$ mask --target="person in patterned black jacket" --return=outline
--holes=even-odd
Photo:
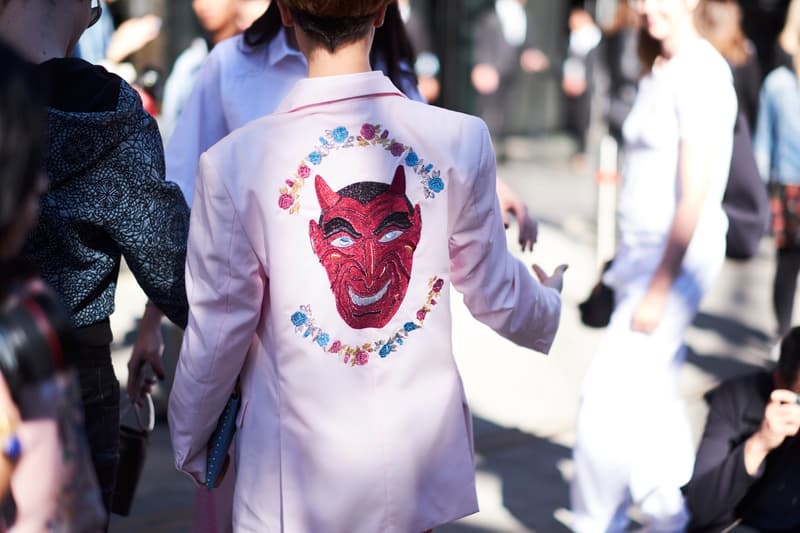
[[[179,187],[166,181],[161,140],[156,123],[143,109],[137,93],[121,79],[99,67],[69,56],[82,32],[96,19],[100,9],[95,0],[6,0],[0,4],[0,34],[33,64],[50,92],[48,119],[50,143],[46,164],[51,187],[42,199],[40,224],[32,233],[24,252],[69,309],[77,332],[78,345],[70,357],[79,371],[86,422],[92,457],[107,507],[111,504],[118,456],[119,385],[111,365],[110,346],[112,339],[109,318],[114,309],[114,295],[122,255],[146,295],[171,321],[184,328],[188,313],[184,281],[184,269],[189,213]],[[158,322],[144,319],[146,334],[157,335]],[[153,367],[159,366],[155,351]]]

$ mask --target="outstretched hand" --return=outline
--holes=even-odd
[[[553,274],[548,276],[542,268],[538,264],[533,264],[532,269],[543,286],[556,289],[561,294],[563,287],[563,277],[565,272],[568,268],[568,264],[563,264],[559,266],[554,270]]]

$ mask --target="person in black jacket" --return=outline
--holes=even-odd
[[[6,0],[0,4],[0,37],[4,38],[27,60],[33,64],[42,84],[49,88],[48,115],[49,145],[46,161],[49,189],[42,199],[40,223],[31,233],[24,250],[24,258],[31,262],[68,308],[75,331],[76,346],[65,356],[78,370],[86,427],[94,465],[107,510],[111,508],[119,451],[119,387],[110,358],[112,335],[109,318],[113,311],[115,290],[122,256],[148,298],[176,324],[185,328],[188,311],[184,277],[189,211],[178,186],[166,181],[162,141],[155,121],[143,108],[138,93],[120,78],[82,60],[70,57],[80,34],[100,16],[98,0]],[[149,361],[159,375],[159,351],[152,351]],[[144,321],[153,335],[161,337],[157,322]]]
[[[794,327],[782,341],[779,361],[774,373],[763,372],[727,381],[711,393],[710,409],[691,480],[684,488],[688,507],[692,515],[689,531],[700,533],[720,532],[732,526],[768,533],[800,532],[800,406],[797,402],[800,391],[800,327]]]

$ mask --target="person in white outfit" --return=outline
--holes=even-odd
[[[583,384],[574,454],[576,471],[571,488],[574,530],[582,533],[626,530],[629,505],[637,504],[650,531],[681,531],[688,519],[680,489],[691,477],[694,455],[690,430],[678,389],[678,372],[685,357],[684,334],[695,316],[702,297],[712,285],[724,261],[727,220],[721,206],[729,170],[737,105],[730,68],[710,44],[700,38],[693,25],[693,12],[699,0],[640,0],[634,3],[642,22],[640,53],[645,71],[634,106],[624,126],[626,165],[617,213],[621,241],[612,265],[603,280],[615,290],[615,305],[609,326]]]

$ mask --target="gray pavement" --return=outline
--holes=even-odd
[[[438,530],[443,533],[516,532],[568,532],[568,481],[572,473],[571,450],[580,383],[602,332],[580,325],[576,305],[585,297],[598,275],[593,251],[594,239],[595,186],[591,176],[573,173],[564,163],[564,145],[557,141],[530,143],[519,141],[508,151],[516,158],[500,167],[500,174],[518,191],[541,221],[539,241],[533,253],[519,254],[526,263],[538,262],[548,270],[565,261],[569,264],[563,298],[562,326],[549,357],[516,347],[473,319],[457,297],[453,304],[455,353],[473,413],[477,455],[476,474],[481,512]],[[708,295],[686,340],[692,352],[682,374],[682,389],[697,440],[707,412],[701,396],[721,379],[748,372],[765,364],[773,323],[770,302],[772,267],[772,242],[765,238],[760,255],[748,263],[727,263],[715,289]],[[146,466],[131,516],[112,520],[111,532],[171,533],[189,531],[194,490],[189,481],[174,470],[165,422],[159,423],[153,437]],[[115,313],[112,319],[116,340],[114,357],[120,379],[125,380],[125,363],[131,347],[137,314],[143,309],[144,299],[129,274],[122,274]],[[510,249],[517,250],[513,225],[508,234]]]

